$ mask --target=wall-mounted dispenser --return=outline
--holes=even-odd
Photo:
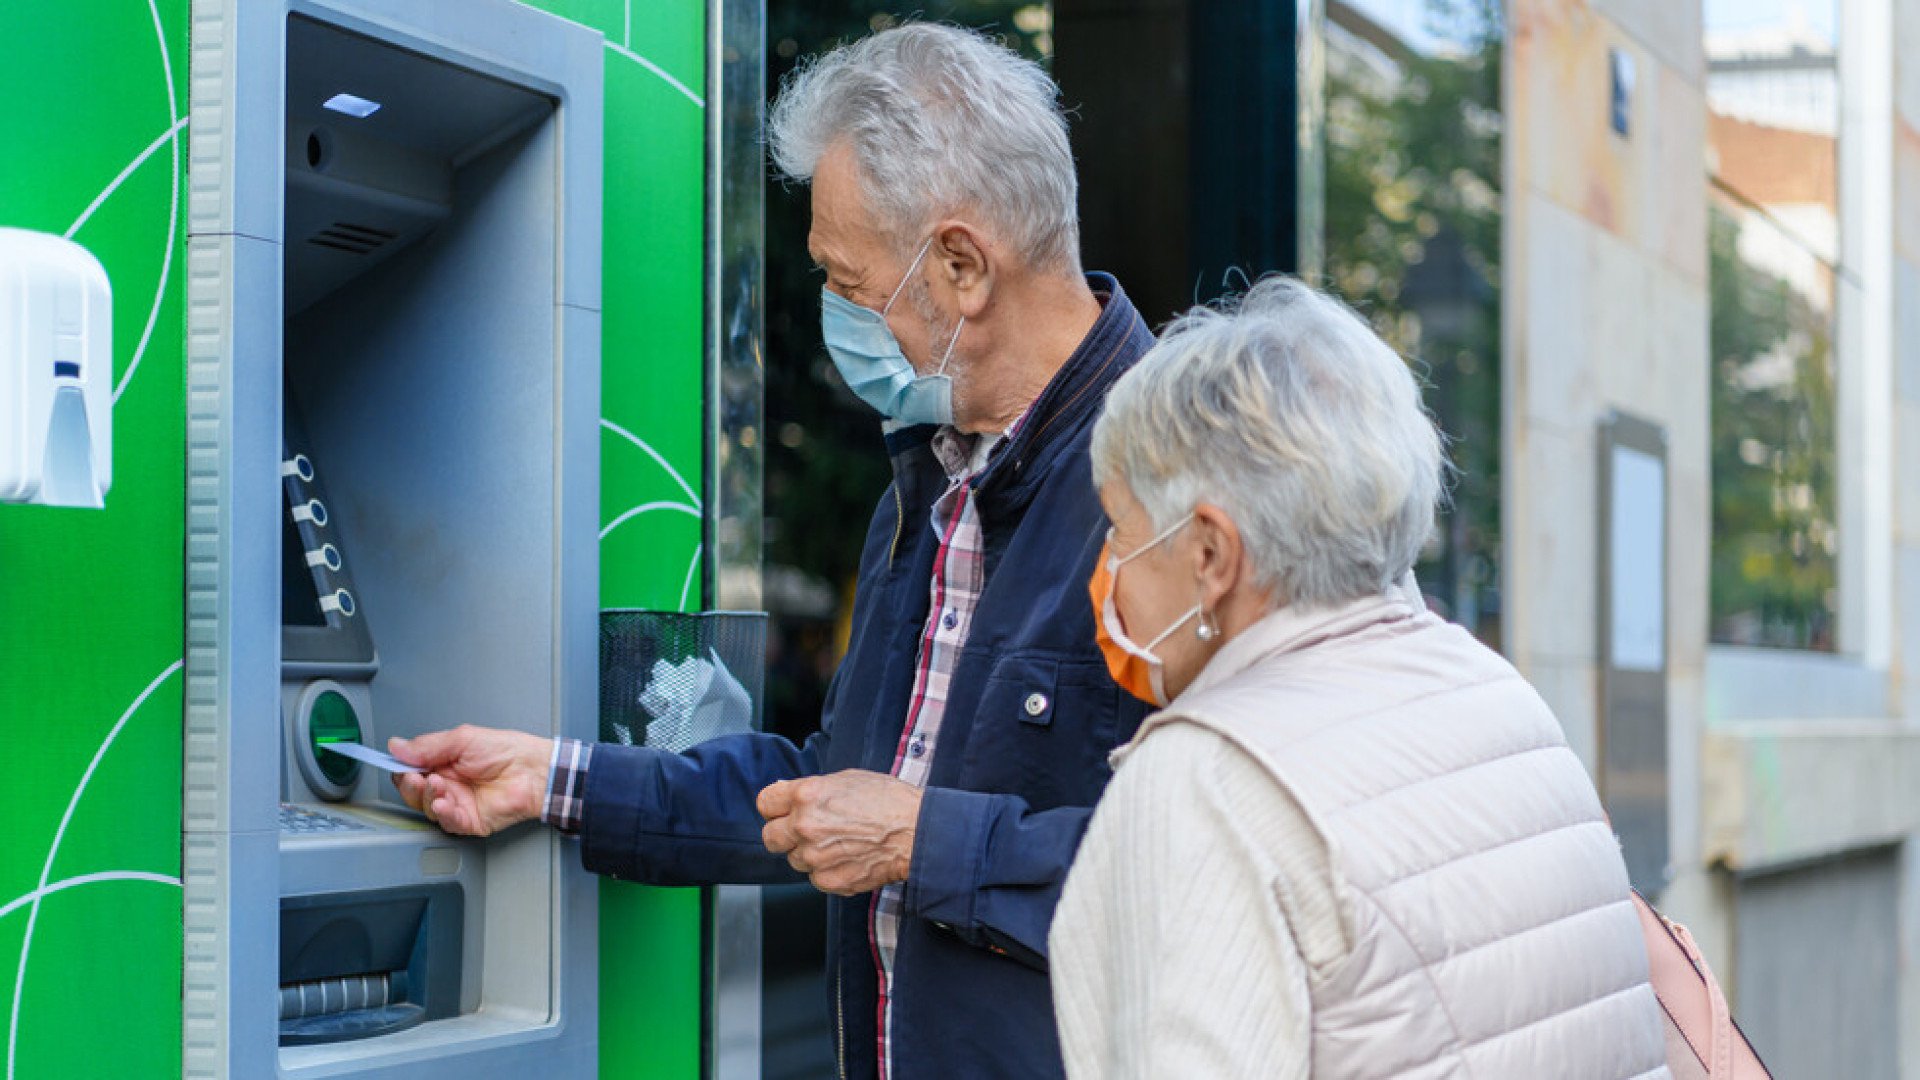
[[[81,245],[54,235],[0,227],[0,502],[100,508],[111,482],[112,363],[110,286],[100,262]]]

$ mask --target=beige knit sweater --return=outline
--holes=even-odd
[[[1309,1008],[1302,951],[1332,961],[1346,950],[1334,908],[1326,850],[1293,801],[1253,759],[1208,729],[1178,723],[1143,741],[1112,781],[1057,912],[1050,940],[1056,1005],[1070,1077],[1268,1077],[1274,1080],[1305,1080],[1310,1066]],[[1301,888],[1278,904],[1269,882],[1301,882]],[[1299,938],[1286,923],[1291,911]]]

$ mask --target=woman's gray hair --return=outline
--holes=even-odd
[[[770,153],[784,175],[810,183],[821,157],[842,138],[850,143],[867,202],[880,226],[903,252],[917,245],[938,217],[964,209],[975,211],[1035,269],[1079,273],[1077,181],[1057,87],[1040,66],[979,33],[946,25],[913,23],[879,32],[840,47],[797,68],[785,81],[768,117]]]
[[[1345,305],[1292,279],[1272,277],[1220,309],[1196,308],[1169,325],[1157,346],[1114,385],[1092,437],[1092,464],[1097,484],[1123,481],[1159,532],[1205,501],[1224,509],[1240,529],[1259,586],[1274,590],[1279,603],[1322,608],[1380,593],[1410,569],[1431,531],[1446,469],[1440,435],[1421,403],[1419,387],[1404,361]]]

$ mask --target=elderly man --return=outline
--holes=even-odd
[[[896,479],[880,501],[863,550],[848,653],[833,682],[820,733],[801,747],[765,733],[723,737],[680,755],[465,727],[394,744],[393,752],[432,771],[399,780],[404,797],[453,832],[482,834],[534,817],[580,835],[584,864],[593,871],[656,884],[787,881],[797,872],[838,898],[831,907],[832,1016],[843,1077],[1056,1077],[1062,1070],[1047,979],[1047,932],[1066,871],[1109,774],[1105,756],[1137,727],[1145,707],[1113,684],[1098,650],[1084,592],[1107,527],[1086,464],[1089,433],[1111,383],[1154,343],[1149,331],[1112,278],[1080,272],[1075,172],[1056,88],[1038,67],[983,37],[947,26],[907,25],[843,46],[795,74],[771,110],[771,149],[781,170],[812,187],[811,256],[825,273],[821,312],[828,351],[853,392],[883,414]]]

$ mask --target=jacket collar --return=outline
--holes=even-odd
[[[1190,685],[1163,710],[1147,718],[1129,742],[1112,753],[1110,761],[1116,766],[1144,740],[1153,728],[1181,717],[1184,703],[1190,703],[1251,668],[1275,658],[1296,653],[1381,625],[1416,618],[1427,609],[1411,572],[1381,594],[1335,607],[1302,610],[1288,605],[1275,610],[1227,642],[1212,657]]]
[[[1016,431],[981,474],[976,489],[985,512],[996,506],[1023,506],[1048,474],[1055,455],[1102,405],[1110,387],[1153,343],[1153,336],[1115,278],[1102,272],[1087,273],[1088,284],[1103,302],[1101,314],[1078,347],[1057,372],[1030,409]],[[922,452],[931,457],[929,444],[937,426],[921,425],[886,432],[887,450],[899,473]]]

